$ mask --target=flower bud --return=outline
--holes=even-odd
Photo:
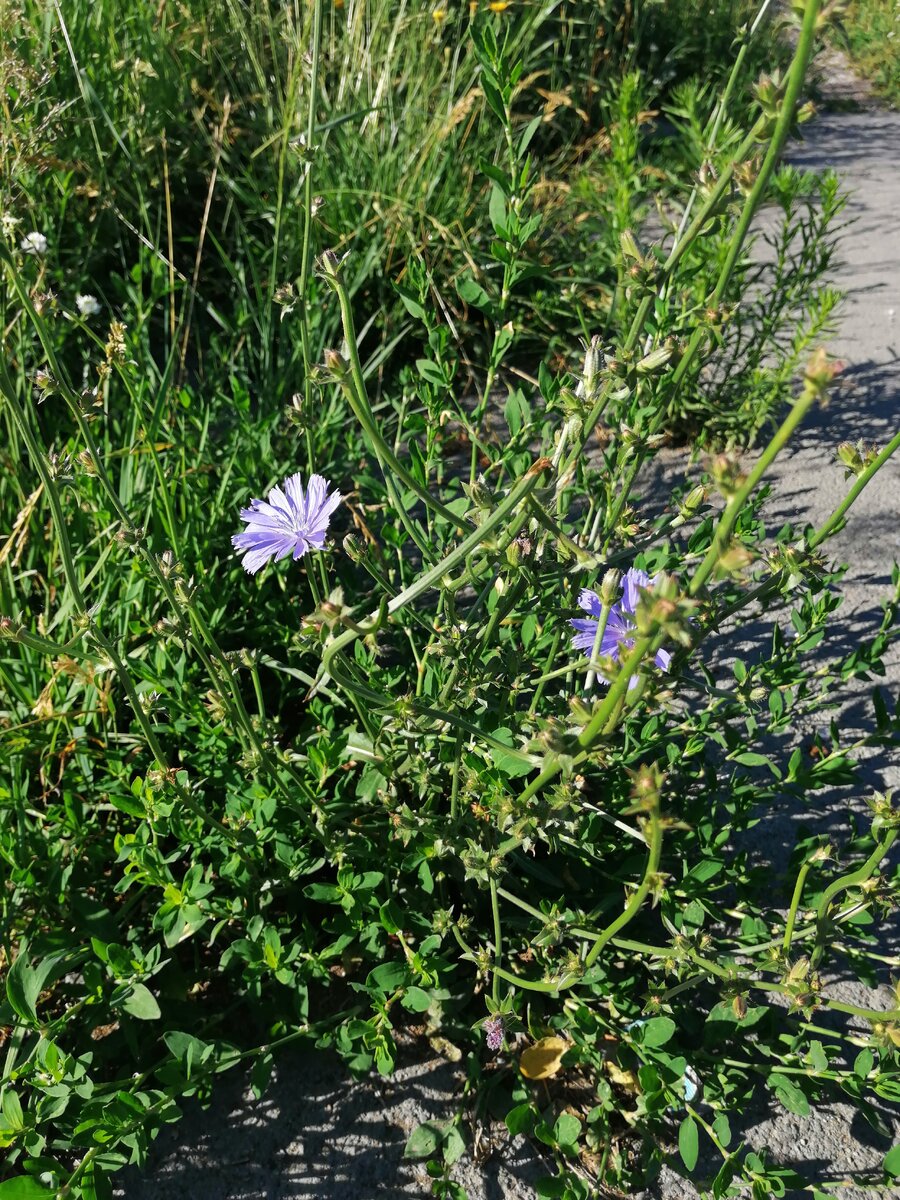
[[[679,509],[679,515],[686,519],[696,513],[706,499],[707,491],[706,486],[699,484],[693,488],[683,500]]]
[[[145,531],[142,527],[132,526],[122,526],[116,534],[116,541],[121,545],[135,550],[143,540]]]
[[[323,360],[325,369],[329,376],[334,380],[340,380],[347,376],[348,366],[347,361],[340,352],[332,348],[324,350]]]
[[[158,566],[164,578],[169,579],[177,569],[174,553],[171,549],[167,549],[158,557]]]
[[[356,535],[352,533],[348,533],[344,538],[342,543],[344,551],[353,562],[357,562],[361,560],[365,553],[365,548]]]
[[[829,360],[828,354],[823,347],[819,347],[812,355],[807,364],[804,374],[804,394],[818,399],[822,407],[826,407],[828,396],[828,388],[834,377],[844,369],[844,364],[836,360]]]
[[[716,571],[718,577],[739,575],[753,562],[753,554],[744,546],[735,542],[722,553],[718,560]]]
[[[745,482],[746,477],[740,468],[739,460],[732,454],[722,453],[713,457],[709,464],[709,470],[719,490],[726,499],[735,494]]]
[[[35,372],[34,379],[34,385],[38,390],[46,395],[55,390],[55,381],[51,373],[46,367],[42,367]]]
[[[669,362],[672,356],[672,347],[668,345],[658,347],[639,361],[636,366],[636,370],[639,375],[648,375],[656,373],[663,369]]]
[[[463,483],[463,489],[473,503],[478,507],[484,509],[489,509],[493,508],[495,503],[493,494],[487,486],[482,474],[472,485]]]
[[[609,569],[604,575],[598,593],[602,605],[607,606],[612,606],[619,598],[621,587],[621,572],[615,569]]]
[[[639,249],[633,233],[630,229],[624,229],[620,235],[620,245],[624,257],[632,259],[638,263],[643,263],[644,259]]]
[[[596,394],[599,374],[603,367],[605,362],[603,353],[600,347],[600,337],[594,334],[585,352],[582,375],[576,389],[576,396],[592,401]]]
[[[340,277],[341,260],[332,249],[326,249],[320,256],[317,263],[318,268],[321,274],[330,281],[338,280]]]
[[[631,779],[631,795],[633,802],[632,811],[649,811],[657,807],[665,778],[665,774],[656,763],[651,764],[643,764],[633,771],[628,772]]]

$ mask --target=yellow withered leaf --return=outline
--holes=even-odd
[[[610,1078],[613,1083],[630,1091],[636,1093],[639,1089],[637,1077],[633,1072],[621,1069],[614,1061],[608,1059],[603,1063]]]
[[[552,1077],[561,1069],[561,1061],[570,1044],[557,1036],[549,1036],[539,1040],[522,1052],[519,1063],[522,1074],[529,1079],[540,1080]]]

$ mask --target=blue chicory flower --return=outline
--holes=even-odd
[[[240,510],[240,517],[246,524],[246,530],[232,537],[232,544],[243,557],[243,567],[253,575],[270,559],[278,561],[292,554],[295,561],[311,549],[322,549],[330,518],[342,498],[340,491],[328,492],[329,482],[317,474],[311,476],[305,490],[300,473],[295,473],[284,480],[281,487],[273,487],[268,495],[268,502],[253,498],[249,507]]]
[[[598,656],[610,656],[620,662],[634,646],[636,626],[634,616],[639,600],[639,589],[652,588],[655,578],[651,579],[645,571],[631,567],[624,575],[621,586],[622,595],[620,601],[611,607],[598,650]],[[601,601],[597,593],[589,589],[582,589],[578,601],[579,607],[592,615],[588,618],[572,619],[570,623],[576,632],[572,642],[573,648],[592,654],[602,608]],[[667,671],[671,661],[671,653],[660,648],[653,659],[662,671]],[[636,683],[638,677],[632,677],[631,686]]]

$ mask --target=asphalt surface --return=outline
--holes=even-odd
[[[336,1060],[324,1054],[296,1053],[282,1060],[270,1091],[258,1103],[249,1098],[246,1079],[235,1074],[222,1077],[209,1109],[188,1102],[184,1120],[160,1136],[144,1176],[131,1171],[118,1176],[116,1195],[131,1200],[299,1200],[300,1196],[327,1200],[430,1195],[430,1185],[422,1165],[401,1158],[407,1136],[421,1120],[452,1116],[461,1099],[459,1070],[439,1057],[406,1064],[389,1080],[350,1081]],[[842,498],[847,486],[833,451],[842,440],[884,442],[900,424],[900,113],[826,114],[804,128],[805,144],[790,157],[808,169],[836,168],[852,193],[836,284],[847,292],[838,334],[828,348],[847,365],[829,408],[815,414],[773,469],[772,530],[785,520],[821,522]],[[850,564],[844,583],[843,629],[849,646],[875,634],[895,558],[900,561],[900,461],[894,460],[881,472],[853,508],[848,526],[828,544],[830,556]],[[892,1142],[856,1118],[848,1106],[836,1105],[800,1118],[782,1110],[753,1112],[737,1132],[776,1161],[830,1179],[878,1165]],[[864,799],[845,790],[797,808],[786,803],[769,812],[754,836],[753,851],[779,875],[797,836],[815,829],[829,829],[838,845],[846,838],[850,813],[864,811]],[[500,1138],[496,1146],[484,1145],[485,1162],[463,1160],[453,1172],[472,1200],[531,1200],[534,1182],[549,1166],[520,1138],[511,1143]],[[869,1005],[889,1006],[889,991],[829,977],[826,988],[832,996]],[[867,684],[860,683],[839,714],[842,729],[865,728],[870,719]],[[690,1200],[699,1193],[669,1171],[644,1195],[662,1200]],[[872,786],[900,786],[900,767],[876,752],[866,762]],[[900,651],[891,649],[885,686],[896,696],[900,677]],[[898,953],[897,936],[885,925],[883,953]],[[841,1189],[842,1198],[861,1200],[867,1192]],[[898,1131],[897,1114],[885,1113],[885,1120]]]

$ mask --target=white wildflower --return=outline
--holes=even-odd
[[[16,228],[20,223],[20,219],[13,216],[9,213],[5,212],[0,217],[0,229],[5,237],[11,237]]]
[[[26,254],[37,256],[42,256],[46,254],[48,246],[48,242],[46,237],[42,232],[32,231],[23,238],[20,244],[21,250]]]
[[[100,313],[101,307],[96,297],[90,294],[77,294],[75,301],[77,310],[82,318],[88,318],[96,315]]]

